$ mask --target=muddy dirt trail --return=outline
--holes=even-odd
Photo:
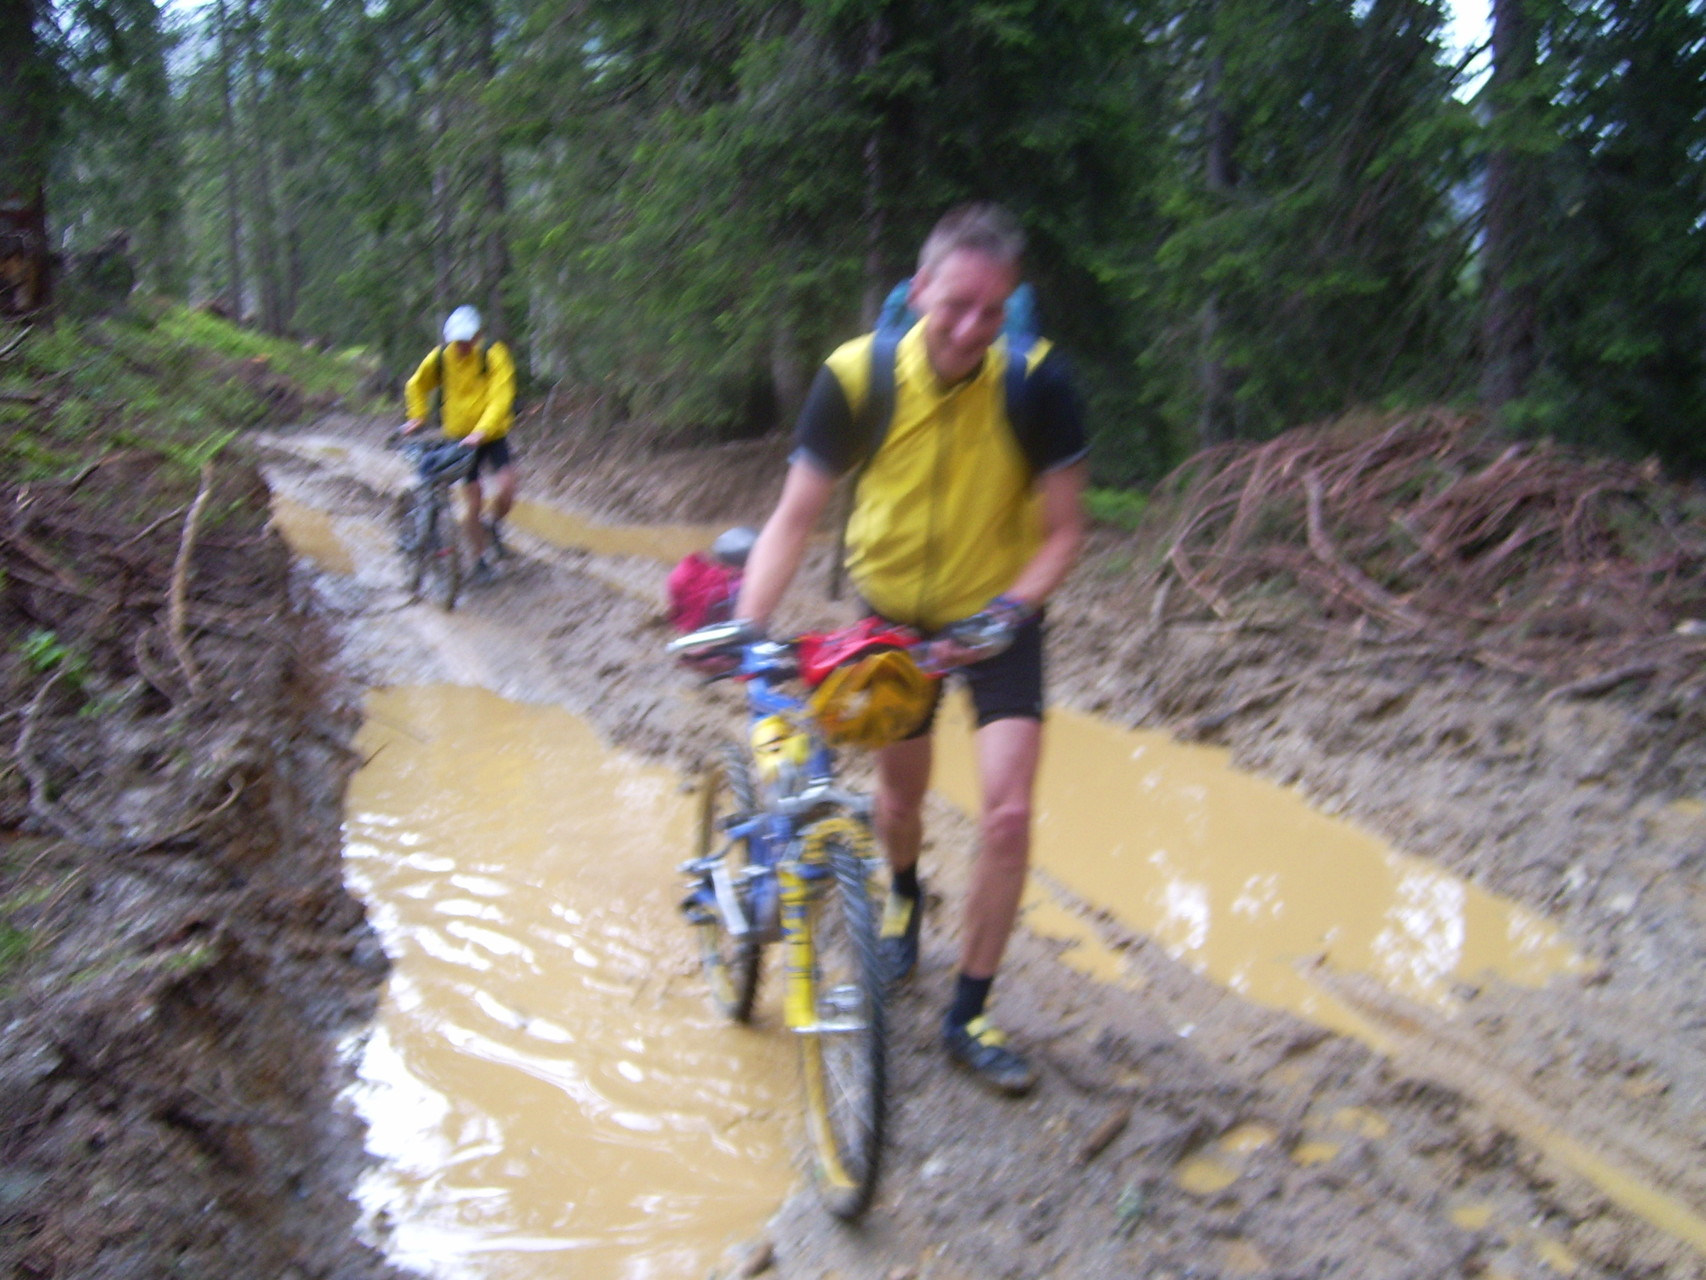
[[[1696,758],[1640,785],[1621,768],[1642,746],[1616,711],[1595,703],[1523,704],[1471,672],[1436,672],[1429,682],[1371,663],[1221,732],[1238,757],[1417,856],[1389,864],[1399,901],[1367,946],[1443,945],[1426,992],[1381,978],[1417,964],[1351,964],[1340,933],[1367,906],[1311,848],[1245,869],[1222,897],[1209,872],[1177,874],[1129,901],[1069,859],[1039,869],[1037,905],[1016,937],[996,992],[999,1018],[1043,1068],[1042,1087],[1023,1102],[996,1101],[944,1065],[932,1035],[949,986],[969,824],[948,798],[932,797],[926,869],[932,897],[921,976],[897,998],[892,1153],[876,1206],[858,1231],[836,1226],[801,1185],[717,1260],[685,1252],[668,1264],[638,1241],[608,1275],[734,1275],[754,1248],[781,1277],[1494,1277],[1706,1277],[1705,900],[1699,891],[1706,822]],[[749,485],[736,472],[779,476],[777,456],[710,453],[575,475],[538,453],[502,577],[449,615],[404,601],[384,515],[405,474],[374,421],[339,418],[257,441],[281,525],[304,558],[298,584],[337,631],[349,675],[365,687],[460,685],[580,718],[622,753],[685,771],[736,722],[730,694],[696,690],[662,661],[661,589],[670,562],[718,521],[760,518],[775,488]],[[1185,719],[1184,710],[1209,710],[1235,680],[1285,670],[1284,644],[1190,628],[1154,635],[1119,592],[1133,549],[1101,538],[1053,612],[1056,698],[1113,733]],[[1276,962],[1314,994],[1293,1004],[1263,994],[1236,961],[1219,971],[1203,935],[1301,911],[1306,897],[1328,905],[1312,937]],[[1483,899],[1499,924],[1499,963],[1478,967],[1463,934]],[[795,591],[793,623],[846,616],[814,601],[827,549],[818,550]],[[542,1276],[469,1252],[427,1274]],[[1098,750],[1137,756],[1165,741],[1114,736]],[[684,970],[684,938],[651,957],[660,975]],[[602,529],[614,513],[648,523],[645,534]],[[1501,964],[1524,955],[1551,959],[1526,976]],[[783,1096],[782,1148],[799,1159]],[[1133,831],[1134,859],[1154,842]]]

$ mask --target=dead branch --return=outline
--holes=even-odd
[[[1307,502],[1308,544],[1312,552],[1373,609],[1418,632],[1426,630],[1426,623],[1378,585],[1343,560],[1326,531],[1322,511],[1322,485],[1318,475],[1313,470],[1303,477]]]
[[[42,710],[50,694],[67,673],[62,666],[50,675],[27,707],[14,751],[14,757],[29,786],[31,811],[62,836],[92,848],[101,848],[108,842],[76,815],[56,804],[52,798],[50,781],[45,770],[34,755],[34,741]]]
[[[1626,681],[1649,677],[1656,674],[1660,668],[1655,662],[1635,662],[1592,676],[1579,679],[1552,689],[1543,697],[1542,702],[1565,699],[1586,698],[1607,692]]]
[[[193,694],[201,693],[202,678],[185,634],[185,621],[188,573],[200,517],[211,494],[213,478],[213,465],[210,459],[202,464],[200,487],[186,519],[171,579],[168,610],[168,632],[173,650]]]
[[[32,331],[33,326],[24,325],[15,336],[0,349],[0,359],[5,359],[22,344]]]

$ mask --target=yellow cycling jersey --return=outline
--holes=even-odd
[[[496,341],[483,350],[471,345],[465,355],[458,355],[455,343],[430,351],[405,386],[407,415],[412,419],[425,418],[432,390],[440,390],[442,427],[446,438],[459,439],[477,431],[485,442],[503,438],[511,427],[515,388],[515,366],[506,345]]]
[[[1009,353],[1003,339],[992,346],[978,372],[955,384],[942,384],[928,363],[921,324],[902,337],[895,354],[895,406],[885,434],[859,476],[847,532],[847,569],[862,598],[881,615],[929,631],[974,613],[1010,586],[1041,545],[1044,530],[1033,481],[1039,472],[1083,456],[1082,428],[1063,381],[1061,396],[1049,398],[1034,440],[1022,441],[1007,416],[1004,383]],[[825,363],[843,403],[828,412],[809,404],[798,435],[801,451],[831,471],[843,471],[858,458],[857,424],[869,392],[873,334],[841,346]],[[1048,343],[1038,342],[1027,355],[1033,373],[1048,354]]]

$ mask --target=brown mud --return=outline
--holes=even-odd
[[[1050,615],[1054,697],[1120,725],[1158,727],[1227,746],[1240,764],[1557,923],[1589,968],[1540,988],[1464,983],[1450,1015],[1299,958],[1368,1023],[1379,1049],[1241,999],[1089,902],[1067,903],[1121,960],[1127,982],[1098,984],[1062,961],[1063,943],[1020,930],[996,990],[998,1018],[1042,1066],[1042,1087],[1022,1102],[993,1099],[941,1061],[933,1030],[952,979],[955,919],[971,835],[965,818],[933,799],[925,866],[932,891],[921,970],[896,1003],[892,1153],[876,1206],[857,1230],[835,1224],[804,1189],[720,1271],[808,1278],[1161,1277],[1706,1277],[1706,905],[1706,748],[1694,650],[1669,648],[1625,680],[1558,676],[1397,629],[1215,610],[1160,591],[1155,542],[1102,529]],[[171,587],[191,494],[166,501],[154,559],[135,569],[146,608],[131,620],[118,568],[92,583],[43,550],[44,528],[12,515],[6,563],[31,576],[31,610],[71,609],[59,626],[125,636],[102,669],[133,671],[124,715],[81,717],[63,658],[9,666],[8,926],[58,940],[57,968],[29,969],[8,990],[3,1256],[17,1276],[382,1276],[386,1264],[354,1235],[357,1133],[335,1098],[351,1071],[337,1043],[370,1014],[385,962],[338,874],[337,832],[353,693],[366,686],[451,680],[575,712],[620,746],[687,770],[735,723],[733,695],[696,689],[661,660],[663,561],[618,550],[566,548],[520,531],[501,578],[449,615],[403,601],[384,516],[404,474],[379,421],[340,416],[250,443],[281,512],[348,559],[286,570],[280,542],[248,527],[210,538],[188,599],[218,604],[187,621]],[[784,457],[780,442],[678,452],[522,427],[525,496],[609,521],[693,524],[761,520],[778,489]],[[782,626],[849,616],[823,599],[828,539],[810,556]],[[53,536],[69,549],[79,521],[65,514]]]
[[[21,1277],[387,1277],[395,1271],[356,1239],[351,1191],[361,1164],[360,1129],[338,1098],[350,1075],[337,1043],[371,1018],[387,959],[341,877],[341,787],[354,763],[347,744],[355,722],[327,679],[331,654],[323,627],[290,604],[290,556],[266,525],[266,492],[254,468],[223,463],[187,478],[154,455],[112,456],[64,482],[6,485],[0,507],[6,746],[0,777],[0,1003],[7,1025],[0,1047],[0,1273]]]
[[[1334,628],[1180,607],[1156,591],[1154,543],[1102,529],[1051,614],[1054,697],[1119,724],[1156,726],[1228,746],[1242,766],[1303,790],[1317,805],[1552,919],[1589,963],[1585,973],[1530,990],[1490,980],[1458,989],[1452,1015],[1326,970],[1311,975],[1364,1017],[1380,1050],[1237,998],[1087,902],[1076,908],[1134,980],[1121,988],[1094,984],[1059,959],[1063,944],[1020,931],[997,988],[999,1018],[1043,1066],[1043,1087],[1024,1102],[995,1101],[943,1064],[932,1034],[952,977],[954,919],[970,836],[965,819],[933,800],[927,866],[933,893],[920,976],[898,997],[892,1155],[876,1207],[860,1229],[837,1226],[804,1191],[783,1206],[761,1247],[779,1276],[1643,1276],[1706,1276],[1706,1001],[1699,978],[1706,969],[1706,760],[1699,689],[1683,649],[1682,682],[1553,680],[1457,644],[1419,643],[1388,628]],[[401,472],[379,447],[380,424],[342,418],[264,444],[268,479],[294,503],[332,514],[357,571],[305,574],[358,683],[454,679],[577,712],[616,744],[688,769],[735,721],[731,696],[695,690],[660,662],[663,561],[520,538],[502,579],[448,617],[401,604],[379,521]],[[775,495],[784,458],[775,442],[682,453],[633,444],[621,455],[579,438],[528,443],[525,495],[615,523],[756,522]],[[848,616],[823,601],[828,540],[810,556],[783,626]]]

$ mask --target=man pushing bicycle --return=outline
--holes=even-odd
[[[401,432],[410,436],[425,426],[431,392],[438,390],[443,435],[474,450],[474,465],[464,485],[463,526],[467,544],[475,559],[471,579],[477,583],[490,582],[494,574],[488,554],[504,555],[501,527],[513,504],[518,483],[507,436],[512,425],[516,378],[513,360],[505,343],[482,344],[483,323],[476,308],[465,304],[454,309],[443,323],[443,343],[428,353],[404,387],[408,417]],[[490,472],[494,486],[490,522],[484,521],[481,476]]]
[[[949,1057],[998,1091],[1023,1094],[1035,1083],[1035,1072],[984,1013],[990,990],[1016,918],[1029,860],[1032,797],[1041,748],[1044,603],[1068,573],[1082,542],[1085,441],[1080,411],[1060,359],[1044,341],[1002,333],[1010,298],[1019,285],[1024,233],[1009,213],[993,205],[968,205],[946,214],[924,243],[906,299],[917,323],[887,326],[837,348],[819,372],[795,430],[795,448],[780,499],[751,552],[735,615],[761,632],[795,574],[839,476],[857,470],[845,567],[870,612],[933,636],[969,618],[1005,643],[966,650],[945,639],[932,652],[959,661],[976,709],[976,753],[982,789],[979,843],[964,911],[964,933],[955,988],[941,1031]],[[891,980],[905,979],[916,965],[922,898],[917,866],[922,840],[922,809],[932,766],[933,706],[918,731],[876,752],[875,824],[893,875],[881,943]]]

